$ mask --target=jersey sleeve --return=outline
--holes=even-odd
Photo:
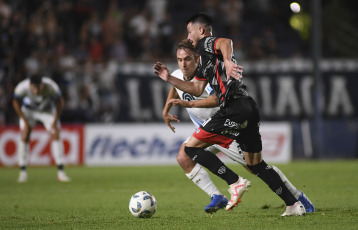
[[[58,96],[62,96],[62,93],[58,85],[51,79],[49,79],[50,84],[54,91]]]
[[[49,89],[50,93],[49,91],[49,96],[55,100],[58,100],[60,97],[61,99],[62,93],[58,85],[51,79],[46,77],[47,78],[43,78],[43,82],[46,84]]]
[[[26,87],[29,83],[29,81],[25,80],[21,82],[15,87],[15,88],[13,96],[16,99],[20,99],[24,97],[26,93],[27,87]]]
[[[212,36],[208,36],[203,38],[198,42],[198,46],[197,47],[199,51],[199,53],[203,53],[218,54],[221,52],[219,51],[217,51],[216,48],[216,42],[217,42],[219,38],[217,37]]]
[[[194,77],[195,79],[201,81],[205,81],[207,80],[205,76],[203,74],[201,61],[201,57],[200,56],[199,65],[197,69],[196,74]]]
[[[179,79],[183,80],[183,75],[180,69],[178,69],[174,70],[171,74],[173,76]]]

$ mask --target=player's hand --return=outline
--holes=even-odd
[[[169,78],[170,75],[169,72],[168,68],[162,63],[161,62],[157,62],[154,66],[154,68],[155,72],[153,72],[157,75],[163,80],[167,82]]]
[[[169,105],[175,106],[179,106],[186,107],[186,108],[191,107],[188,101],[183,100],[179,99],[170,99],[168,102]]]
[[[165,114],[164,116],[163,114],[163,118],[165,122],[171,130],[175,133],[175,127],[171,125],[172,120],[173,121],[177,122],[181,122],[180,121],[177,116],[169,114]]]
[[[243,66],[240,66],[234,63],[233,61],[229,60],[224,62],[225,67],[226,71],[227,79],[228,81],[231,76],[237,80],[242,78],[243,68]]]

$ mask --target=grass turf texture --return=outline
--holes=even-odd
[[[135,167],[68,167],[67,172],[72,179],[70,183],[61,183],[56,181],[56,171],[55,167],[33,168],[28,169],[29,179],[27,183],[17,184],[18,168],[0,168],[0,229],[358,229],[358,161],[338,161],[336,162],[298,162],[277,165],[286,175],[297,188],[302,189],[316,206],[316,212],[300,217],[279,217],[284,211],[283,202],[258,178],[246,172],[243,167],[236,165],[229,165],[232,169],[250,180],[252,185],[248,192],[244,194],[242,202],[238,207],[231,211],[220,210],[212,215],[205,213],[204,208],[210,201],[209,197],[187,179],[179,166]],[[150,191],[156,198],[158,203],[157,211],[151,219],[139,219],[131,216],[128,207],[129,200],[132,194],[142,190]],[[211,173],[211,177],[222,192],[228,197],[227,185]]]

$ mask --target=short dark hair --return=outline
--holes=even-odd
[[[206,27],[212,27],[212,18],[207,14],[203,12],[201,12],[192,16],[186,20],[186,24],[188,25],[190,23],[199,23],[205,26]]]
[[[197,53],[196,49],[194,47],[190,41],[191,40],[185,39],[184,39],[180,41],[177,46],[177,50],[181,49],[188,50],[193,51],[191,52]]]
[[[29,76],[30,82],[31,84],[40,85],[42,82],[42,75],[37,74],[33,74]]]

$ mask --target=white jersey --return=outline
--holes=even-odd
[[[219,107],[215,107],[213,108],[186,108],[189,115],[191,119],[196,127],[197,128],[201,125],[209,118],[215,114],[219,109]],[[192,95],[188,93],[184,92],[177,88],[175,88],[181,100],[190,101],[204,99],[211,95],[214,91],[208,83],[203,93],[198,97]],[[179,68],[172,73],[172,76],[185,81],[183,74]],[[194,77],[193,79],[190,81],[194,81]]]
[[[47,77],[43,77],[42,80],[44,87],[40,95],[35,95],[31,92],[30,87],[30,80],[26,79],[20,82],[16,87],[14,93],[14,98],[20,100],[22,103],[22,108],[26,108],[32,110],[43,112],[54,112],[55,104],[62,95],[62,94],[57,84],[51,79]]]

